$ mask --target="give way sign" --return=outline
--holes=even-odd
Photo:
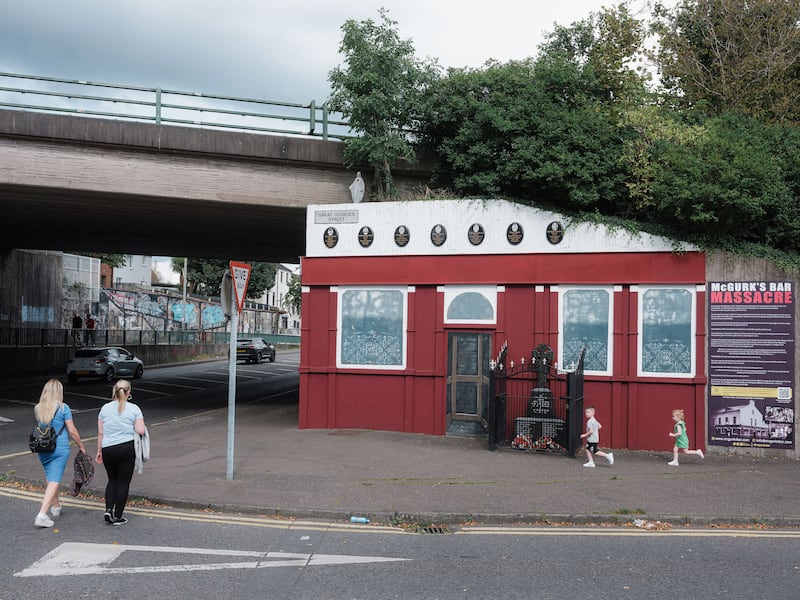
[[[230,268],[233,286],[237,307],[237,311],[240,313],[242,309],[251,270],[251,265],[234,261],[230,261]]]

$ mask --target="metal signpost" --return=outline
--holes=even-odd
[[[231,318],[229,364],[228,419],[227,454],[227,463],[226,476],[227,480],[233,480],[234,442],[235,408],[236,390],[236,375],[238,316],[242,309],[250,274],[251,266],[247,264],[230,261],[230,273],[225,273],[221,288],[221,303],[224,309],[229,308]]]

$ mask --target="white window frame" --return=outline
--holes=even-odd
[[[493,325],[497,323],[497,306],[498,286],[494,285],[446,285],[440,287],[444,293],[444,310],[443,321],[445,325],[455,325],[459,324],[466,325],[480,324]],[[481,294],[488,301],[492,308],[493,317],[490,319],[451,319],[447,316],[452,303],[459,295],[470,292]]]
[[[558,353],[559,361],[566,360],[564,352],[564,299],[567,293],[574,291],[602,291],[607,292],[609,299],[607,327],[607,347],[606,368],[602,370],[592,370],[584,368],[584,373],[602,376],[613,376],[614,356],[613,334],[614,328],[614,310],[615,286],[609,285],[560,285],[550,289],[558,293],[558,317],[559,321],[558,342]],[[561,364],[559,368],[566,369],[571,365]]]
[[[696,285],[668,284],[661,285],[640,285],[631,287],[631,292],[636,292],[637,298],[637,376],[643,378],[650,377],[684,379],[690,379],[696,377],[697,347],[697,289]],[[644,371],[642,362],[643,356],[644,330],[644,304],[646,293],[652,290],[684,290],[688,292],[691,298],[690,319],[690,369],[688,373],[661,372]]]
[[[355,369],[388,370],[398,371],[407,369],[408,341],[408,294],[414,291],[414,286],[395,286],[387,285],[385,286],[335,286],[331,288],[331,293],[336,293],[337,301],[337,325],[336,348],[336,364],[338,369]],[[402,340],[401,365],[342,363],[342,342],[343,338],[342,317],[342,298],[344,294],[353,291],[399,291],[402,295]]]

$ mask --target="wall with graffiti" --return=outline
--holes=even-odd
[[[187,297],[185,304],[182,298],[166,294],[142,292],[103,288],[100,292],[100,299],[95,311],[98,329],[152,330],[165,331],[185,329],[196,330],[205,330],[226,329],[228,322],[220,305],[209,300]],[[252,310],[245,309],[240,316],[240,331],[268,333],[274,330],[274,313],[266,310]]]
[[[227,320],[219,305],[212,302],[190,298],[184,303],[182,298],[164,294],[108,289],[101,289],[100,298],[97,309],[98,328],[103,329],[149,330],[164,331],[180,329],[211,329],[224,328]]]

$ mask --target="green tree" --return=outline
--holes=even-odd
[[[290,308],[295,312],[299,314],[301,310],[302,302],[302,291],[301,280],[299,276],[295,274],[292,274],[288,283],[288,287],[287,292],[284,297],[284,303],[286,308]]]
[[[625,158],[628,165],[635,218],[644,222],[657,223],[678,235],[704,245],[732,249],[743,242],[766,245],[787,252],[796,252],[799,220],[796,187],[797,134],[787,141],[783,128],[770,126],[746,116],[729,114],[692,124],[681,119],[680,113],[671,114],[648,109],[631,118],[639,135],[629,146]],[[791,172],[795,174],[793,183],[786,175]]]
[[[439,159],[435,167],[436,184],[451,187],[462,195],[502,196],[573,211],[615,211],[627,192],[622,157],[625,139],[633,133],[620,116],[627,106],[642,102],[645,96],[645,77],[632,66],[641,52],[644,26],[621,7],[593,16],[570,27],[558,27],[548,37],[538,58],[501,64],[492,62],[477,70],[453,70],[431,86],[424,98],[419,132],[421,143]]]
[[[700,107],[718,115],[728,112],[738,112],[771,122],[800,122],[800,0],[683,0],[672,8],[657,5],[653,27],[660,40],[655,58],[662,75],[662,81],[674,105]]]
[[[436,76],[436,65],[415,59],[412,41],[401,39],[396,28],[397,23],[389,18],[387,9],[379,9],[380,22],[347,20],[341,28],[343,33],[339,51],[344,57],[344,65],[335,68],[328,73],[332,91],[327,103],[332,111],[340,112],[348,121],[356,136],[347,140],[344,155],[347,166],[368,165],[372,170],[371,186],[376,199],[396,196],[396,188],[393,181],[392,170],[398,160],[413,162],[416,158],[415,150],[409,138],[409,132],[415,122],[415,109],[419,95]]]
[[[646,65],[648,54],[645,49],[647,30],[646,23],[634,16],[626,1],[615,6],[605,7],[568,27],[556,25],[553,31],[547,34],[544,42],[540,47],[540,59],[571,64],[593,79],[598,100],[624,105],[639,105],[646,96],[646,85],[652,77]]]
[[[189,258],[187,262],[187,287],[191,292],[214,296],[219,295],[221,282],[224,274],[230,270],[230,261],[215,259],[195,259]],[[246,295],[247,299],[256,299],[262,296],[264,292],[270,289],[274,284],[276,265],[272,263],[245,260],[240,261],[252,265]],[[174,258],[172,260],[172,269],[179,273],[183,272],[183,258]]]

